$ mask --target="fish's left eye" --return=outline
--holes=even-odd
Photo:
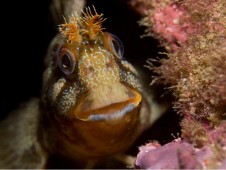
[[[106,32],[105,31],[104,39],[104,43],[109,50],[115,54],[121,59],[123,57],[124,53],[124,47],[120,39],[116,36],[110,33]]]
[[[57,57],[57,63],[59,67],[62,71],[64,74],[69,75],[73,73],[75,68],[75,63],[73,59],[73,55],[70,52],[70,51],[65,48],[62,48],[59,53]]]

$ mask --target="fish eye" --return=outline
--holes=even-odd
[[[116,53],[119,58],[122,59],[122,58],[124,54],[124,48],[123,44],[120,39],[116,36],[110,33],[105,33],[105,44],[107,44],[108,49],[112,51],[112,49],[114,53]]]
[[[73,56],[70,51],[65,48],[62,48],[59,53],[57,59],[57,63],[59,67],[62,71],[64,74],[69,75],[73,73],[75,68],[75,63],[73,59]]]
[[[110,34],[112,37],[111,44],[114,49],[116,52],[120,57],[121,59],[123,57],[124,53],[124,47],[120,39],[116,36],[112,34]]]

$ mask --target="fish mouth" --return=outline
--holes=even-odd
[[[104,89],[101,90],[95,89],[89,93],[86,97],[82,99],[76,107],[75,107],[73,115],[78,119],[84,121],[96,121],[111,120],[115,120],[119,119],[123,117],[129,113],[133,113],[134,109],[135,110],[137,111],[137,107],[139,107],[142,100],[142,98],[141,94],[137,91],[129,87],[124,86],[124,87],[117,88],[117,84],[115,89],[109,88],[111,89],[110,93],[108,90]]]

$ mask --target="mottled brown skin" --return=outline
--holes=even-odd
[[[46,61],[47,65],[47,69],[44,74],[43,104],[47,113],[44,113],[42,120],[46,126],[43,130],[46,134],[42,136],[42,140],[47,141],[44,145],[50,153],[56,152],[70,159],[92,160],[96,160],[107,156],[111,156],[115,154],[122,153],[128,149],[141,132],[144,126],[148,125],[150,111],[145,113],[143,108],[141,114],[141,107],[147,107],[142,101],[142,87],[138,79],[137,74],[132,66],[124,60],[122,60],[111,44],[112,36],[108,33],[100,33],[96,40],[91,40],[87,37],[83,38],[83,42],[71,44],[61,35],[57,36],[51,45]],[[74,71],[68,75],[61,71],[57,63],[57,59],[65,49],[73,56],[73,61],[75,65]],[[111,41],[104,41],[107,39]]]

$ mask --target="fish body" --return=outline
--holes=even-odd
[[[4,153],[9,153],[19,158],[23,157],[27,150],[37,154],[39,159],[35,165],[27,160],[21,161],[18,158],[18,163],[14,167],[20,168],[27,167],[26,164],[34,166],[31,168],[42,168],[45,164],[49,155],[54,154],[59,154],[71,160],[81,160],[86,162],[88,160],[98,160],[124,152],[128,149],[143,130],[150,126],[151,121],[151,110],[144,93],[138,74],[133,66],[123,59],[123,47],[121,41],[111,33],[103,32],[101,25],[104,20],[102,14],[98,14],[94,9],[86,8],[83,17],[75,15],[70,18],[67,23],[66,19],[64,24],[60,25],[60,33],[55,37],[50,45],[45,61],[46,68],[43,77],[43,86],[41,99],[36,101],[33,110],[29,104],[17,114],[17,118],[10,118],[8,124],[14,124],[15,120],[19,119],[17,123],[25,129],[29,127],[28,132],[33,139],[28,148],[23,149],[16,155],[12,153],[17,147],[10,141]],[[12,159],[7,156],[7,161],[0,161],[0,166],[4,168],[10,167],[5,165]],[[34,124],[26,126],[22,124],[27,116]],[[0,131],[0,136],[11,133],[8,127]],[[17,134],[17,128],[15,131],[16,140],[24,137]],[[14,128],[18,127],[16,125],[10,125]],[[33,117],[28,115],[33,113]],[[0,144],[0,148],[5,146]],[[25,143],[20,145],[26,145]]]
[[[52,150],[57,151],[64,156],[85,159],[95,159],[122,152],[128,149],[134,141],[140,132],[141,121],[140,120],[140,112],[142,105],[142,87],[137,74],[133,66],[123,59],[122,53],[123,49],[120,40],[113,35],[107,32],[102,32],[100,24],[103,20],[100,15],[95,12],[92,14],[91,9],[87,7],[84,19],[76,16],[60,27],[61,32],[53,42],[50,48],[48,65],[44,76],[46,84],[44,90],[43,103],[47,106],[46,111],[49,113],[43,113],[48,115],[43,121],[47,121],[48,127],[50,124],[56,140]],[[51,141],[53,140],[48,138],[44,140]],[[90,28],[93,24],[97,27]],[[71,36],[72,32],[77,35]],[[60,149],[55,147],[60,145]],[[73,28],[71,24],[75,24]],[[87,23],[91,25],[84,25]]]

